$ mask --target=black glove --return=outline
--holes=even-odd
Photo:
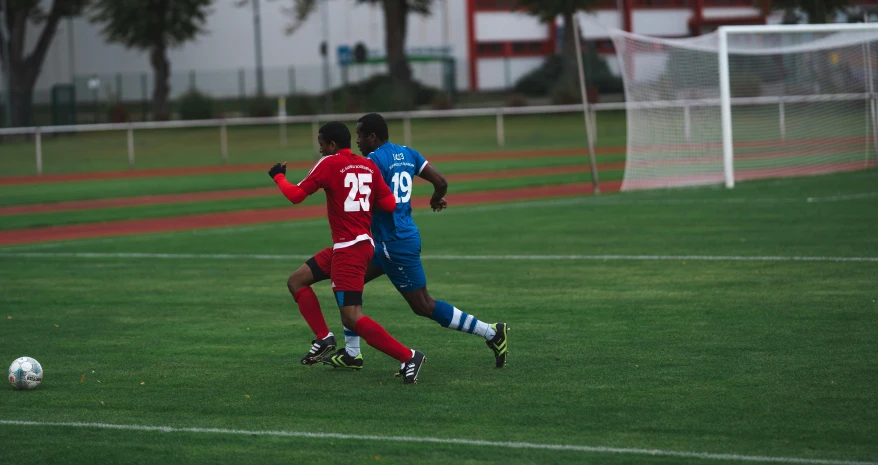
[[[273,179],[279,174],[285,174],[286,172],[286,164],[276,163],[268,172],[269,176]]]

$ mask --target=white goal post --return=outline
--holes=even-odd
[[[878,167],[875,79],[878,66],[878,24],[825,24],[813,25],[721,26],[716,33],[685,39],[664,39],[611,31],[625,85],[628,124],[627,157],[623,190],[721,183],[730,188],[739,180],[818,174]]]

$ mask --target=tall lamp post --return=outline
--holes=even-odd
[[[254,33],[255,58],[256,62],[256,75],[257,95],[261,97],[264,95],[264,84],[263,71],[262,54],[261,33],[260,0],[252,0],[253,11]]]
[[[4,46],[3,55],[4,61],[3,65],[6,88],[5,111],[5,120],[6,126],[12,127],[11,110],[11,72],[9,52],[9,36],[7,26],[7,17],[8,11],[7,4],[7,0],[2,0],[2,10],[0,10],[0,36],[2,36]]]

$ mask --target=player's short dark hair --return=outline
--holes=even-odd
[[[389,140],[389,133],[388,126],[384,118],[379,113],[370,113],[361,117],[358,121],[361,125],[360,130],[366,134],[374,133],[380,141],[385,141]]]
[[[325,124],[320,128],[319,133],[325,143],[335,142],[340,149],[351,148],[351,133],[346,125],[337,121],[333,121]]]

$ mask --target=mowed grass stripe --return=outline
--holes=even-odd
[[[34,184],[57,182],[70,182],[151,177],[180,176],[186,176],[196,172],[208,174],[231,173],[241,173],[266,170],[265,163],[252,164],[209,166],[196,166],[173,168],[118,171],[62,174],[55,174],[40,176],[30,176],[0,177],[0,186],[5,185]],[[537,158],[566,157],[580,156],[588,153],[583,148],[499,152],[450,154],[442,155],[434,155],[424,154],[429,160],[437,162],[450,162],[518,159]],[[596,148],[596,155],[617,155],[625,153],[625,147]],[[315,164],[315,160],[289,162],[287,168],[301,170],[309,169]]]
[[[255,197],[276,196],[279,191],[274,187],[205,192],[188,194],[174,194],[134,197],[112,198],[88,201],[77,201],[15,206],[0,207],[0,216],[20,214],[26,214],[134,206],[207,201]],[[587,165],[540,168],[530,168],[484,172],[453,174],[446,177],[451,184],[466,181],[481,181],[499,179],[532,177],[579,173],[589,173],[591,168]],[[624,170],[624,162],[598,164],[599,172]],[[425,181],[416,180],[419,184]]]
[[[48,422],[9,420],[0,420],[0,425],[40,427],[57,427],[137,431],[146,432],[234,435],[255,436],[271,436],[320,440],[351,440],[371,442],[387,442],[441,444],[508,449],[533,449],[601,454],[613,454],[678,457],[717,461],[735,461],[817,465],[878,465],[878,462],[871,462],[772,456],[763,456],[655,449],[576,445],[572,444],[546,444],[526,442],[496,441],[489,441],[473,439],[443,438],[424,436],[396,436],[345,434],[321,432],[269,431],[217,428],[181,427],[74,422]]]
[[[181,176],[40,184],[0,186],[0,206],[5,206],[129,197],[150,195],[181,194],[197,192],[207,192],[239,189],[272,187],[273,183],[265,176],[270,165],[266,163],[260,171],[244,173],[201,174],[196,170],[189,176]],[[538,169],[562,166],[585,166],[589,164],[587,157],[565,157],[516,159],[438,163],[436,167],[447,176],[460,173],[473,173],[515,169],[534,168]],[[287,178],[293,181],[299,181],[307,174],[307,170],[287,170]],[[611,156],[601,159],[602,163],[616,163],[624,161],[624,156]]]
[[[312,204],[295,208],[288,207],[259,210],[251,210],[209,214],[202,214],[140,220],[132,220],[41,228],[19,229],[0,231],[0,244],[8,245],[59,240],[159,232],[218,227],[313,218],[325,216],[325,206]],[[592,186],[587,184],[572,184],[545,186],[543,180],[537,180],[539,187],[535,187],[463,193],[456,197],[449,197],[450,201],[463,205],[489,203],[531,199],[565,197],[592,194]],[[608,181],[600,186],[603,193],[617,191],[621,186],[621,181]],[[419,197],[412,200],[413,208],[429,208],[429,197]]]
[[[743,262],[878,262],[878,257],[793,256],[675,255],[432,255],[421,255],[422,260],[469,261],[636,261],[676,261]],[[137,259],[220,260],[301,260],[309,258],[313,255],[245,254],[205,254],[128,252],[112,253],[88,252],[0,252],[0,257],[13,258],[77,258],[100,259]]]
[[[187,201],[129,206],[116,206],[108,208],[96,208],[58,212],[51,211],[0,216],[0,230],[9,230],[114,221],[169,217],[187,215],[284,208],[291,209],[300,208],[290,204],[277,189],[277,187],[254,191],[262,194],[235,198]],[[446,196],[453,207],[457,202],[456,198],[460,195],[475,192],[490,192],[495,190],[585,183],[589,180],[588,174],[572,172],[548,176],[505,178],[474,181],[456,182],[452,184],[453,192]],[[413,195],[417,197],[429,197],[433,191],[432,186],[423,181],[415,183]],[[325,205],[325,198],[321,192],[306,199],[302,206]],[[621,171],[606,172],[603,177],[604,181],[619,181],[623,175]]]

